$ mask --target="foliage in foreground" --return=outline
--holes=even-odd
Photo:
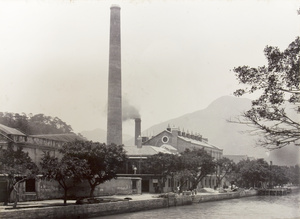
[[[275,186],[282,186],[286,184],[290,183],[294,185],[299,185],[300,174],[300,170],[299,165],[291,166],[290,167],[286,166],[281,166],[268,164],[265,160],[261,159],[256,159],[252,160],[248,159],[247,160],[243,160],[236,164],[234,171],[230,172],[226,178],[230,181],[234,181],[239,187],[250,188],[250,187],[267,188]]]
[[[88,170],[89,174],[84,176],[84,177],[89,183],[91,189],[90,192],[90,196],[92,197],[94,193],[95,188],[100,184],[112,179],[116,177],[119,169],[124,166],[127,159],[126,153],[121,145],[118,146],[114,144],[108,145],[90,141],[77,141],[65,143],[60,150],[64,157],[71,157],[86,161],[88,166]]]
[[[198,184],[200,183],[203,178],[209,174],[213,174],[215,171],[215,163],[212,156],[209,154],[203,149],[195,149],[191,150],[187,149],[182,153],[181,152],[180,160],[181,164],[179,170],[179,174],[182,175],[179,179],[182,183],[184,179],[184,178],[189,180],[192,184],[190,190],[192,190],[196,189]],[[182,174],[181,170],[182,171],[183,171],[189,175],[185,176],[187,174]]]
[[[161,153],[160,151],[160,153],[150,156],[146,161],[144,165],[145,169],[145,173],[149,173],[154,174],[157,176],[160,176],[158,181],[159,185],[159,189],[163,192],[162,189],[168,177],[168,176],[172,176],[175,171],[178,170],[178,156],[173,154],[169,154]]]
[[[88,165],[86,160],[73,157],[69,156],[65,156],[60,160],[56,157],[52,156],[51,157],[49,153],[45,153],[42,159],[41,163],[42,171],[44,179],[57,181],[64,190],[64,204],[68,203],[67,202],[67,193],[69,189],[75,186],[78,182],[82,182],[83,179],[90,174]]]
[[[160,177],[159,180],[159,186],[161,191],[163,190],[163,186],[165,183],[168,177],[171,177],[179,182],[179,186],[180,192],[189,180],[192,184],[191,189],[195,189],[200,181],[207,175],[213,173],[215,169],[215,164],[212,157],[203,149],[196,149],[190,150],[186,149],[183,153],[179,154],[167,154],[161,153],[154,155],[150,156],[146,161],[145,168],[145,173],[152,173]]]
[[[268,46],[263,50],[268,63],[267,66],[261,66],[256,68],[247,66],[241,66],[234,68],[238,82],[246,86],[245,88],[236,90],[234,94],[237,96],[241,96],[247,93],[256,93],[260,95],[256,100],[252,101],[252,108],[244,113],[241,118],[232,122],[236,122],[254,127],[252,134],[260,134],[263,138],[257,143],[261,146],[271,150],[281,148],[290,144],[300,146],[300,126],[298,116],[300,112],[300,72],[299,68],[300,62],[300,37],[298,37],[282,52],[276,47]]]
[[[41,166],[43,170],[43,176],[49,180],[54,180],[58,182],[64,190],[64,203],[66,203],[67,195],[67,191],[78,183],[87,180],[90,186],[90,196],[92,197],[95,189],[98,185],[114,178],[116,178],[119,168],[123,166],[127,158],[126,154],[122,146],[101,144],[97,142],[75,140],[77,141],[65,143],[59,150],[62,156],[62,160],[56,157],[50,156],[49,153],[45,153],[42,159]]]
[[[0,148],[0,173],[6,175],[7,177],[8,188],[4,203],[6,205],[10,201],[10,197],[13,190],[15,191],[16,196],[14,205],[14,209],[16,207],[19,195],[18,184],[27,180],[28,179],[35,178],[36,174],[38,174],[38,168],[34,162],[31,159],[28,154],[24,152],[22,147],[18,146],[13,147],[10,143],[6,149]]]

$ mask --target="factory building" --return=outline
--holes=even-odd
[[[171,128],[169,127],[151,138],[145,137],[141,137],[141,118],[135,119],[135,146],[123,146],[128,155],[129,160],[122,172],[119,176],[126,176],[128,177],[133,176],[141,178],[142,192],[156,193],[155,188],[157,189],[158,177],[153,174],[145,173],[143,169],[143,162],[149,157],[160,152],[163,153],[174,154],[178,154],[182,152],[186,149],[203,149],[216,159],[220,159],[223,154],[223,150],[209,143],[207,139],[199,135],[195,135],[184,132],[175,127]],[[198,189],[206,187],[213,188],[216,186],[216,179],[215,175],[208,175],[198,184]],[[174,190],[174,187],[178,186],[179,182],[169,177],[164,186],[163,192],[170,192]],[[189,185],[185,188],[188,189]]]
[[[203,138],[201,135],[197,134],[195,135],[188,132],[180,131],[179,128],[175,127],[171,128],[169,127],[164,130],[156,135],[150,138],[149,139],[145,138],[144,139],[143,145],[151,145],[159,147],[163,145],[169,145],[176,149],[179,153],[183,152],[186,149],[203,149],[210,154],[213,158],[218,159],[222,158],[223,150],[209,143],[207,138]]]
[[[150,138],[141,137],[141,118],[135,119],[135,145],[132,146],[124,145],[124,149],[127,153],[129,160],[120,173],[117,178],[97,186],[94,192],[95,196],[118,194],[139,194],[143,192],[148,192],[152,193],[157,192],[158,177],[153,174],[143,172],[143,162],[150,156],[160,153],[181,153],[186,149],[203,148],[212,156],[217,159],[221,158],[223,150],[209,143],[208,140],[199,135],[195,135],[181,131],[177,127],[169,128]],[[122,145],[122,95],[121,72],[121,51],[120,10],[119,6],[113,5],[110,9],[110,33],[109,56],[108,83],[108,100],[107,123],[107,144],[113,144]],[[82,140],[79,136],[66,134],[62,135],[49,135],[27,136],[15,129],[0,125],[0,145],[5,147],[9,144],[18,145],[22,146],[36,164],[39,164],[43,153],[47,151],[52,155],[59,157],[58,148],[62,146],[65,142],[75,141],[75,139]],[[26,181],[20,185],[20,200],[37,200],[53,198],[61,198],[64,192],[57,182],[51,182],[37,179],[33,181]],[[76,197],[87,196],[89,189],[88,183],[83,183],[69,191],[69,195]],[[199,186],[213,188],[216,181],[213,176],[206,176]],[[163,189],[164,193],[171,191],[177,183],[169,177]],[[4,176],[0,176],[0,190],[5,184]]]
[[[170,128],[149,139],[143,138],[141,136],[141,118],[135,118],[135,146],[123,146],[129,157],[129,161],[120,173],[119,176],[129,177],[128,178],[132,177],[132,185],[136,185],[135,181],[140,180],[142,192],[153,192],[158,180],[157,177],[152,174],[145,174],[142,167],[143,162],[150,156],[160,152],[165,153],[178,153],[182,152],[187,148],[191,149],[196,148],[203,148],[210,154],[217,159],[222,156],[222,150],[208,143],[207,139],[187,133],[181,132],[177,128],[170,129]],[[108,102],[107,125],[107,144],[114,143],[118,145],[122,145],[122,94],[121,71],[121,50],[120,11],[120,7],[113,5],[111,8],[110,33],[109,55],[108,90]],[[168,182],[168,185],[164,191],[170,191],[172,183]],[[211,178],[209,184],[211,188],[213,184]],[[202,186],[206,186],[205,181],[204,181]],[[139,179],[135,177],[140,177]]]
[[[65,134],[31,135],[27,135],[23,133],[16,129],[0,124],[0,147],[6,149],[10,144],[15,150],[18,146],[22,147],[24,152],[27,153],[34,163],[39,167],[40,167],[41,158],[43,157],[44,153],[48,152],[52,156],[59,157],[61,156],[58,150],[63,144],[67,142],[71,142],[77,140],[86,140],[81,137],[73,133]],[[42,180],[40,176],[38,176],[34,179],[29,179],[24,182],[19,184],[19,201],[40,200],[58,198],[62,198],[63,190],[58,183],[54,181],[50,181]],[[5,200],[1,200],[6,196],[7,182],[6,175],[2,174],[0,177],[0,202]],[[11,197],[14,198],[14,192]]]

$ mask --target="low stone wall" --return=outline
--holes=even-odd
[[[203,195],[195,195],[193,198],[193,203],[197,203],[204,202],[220,200],[229,199],[239,198],[243,197],[254,196],[258,194],[258,191],[256,190],[245,190],[236,192],[220,193]]]
[[[64,219],[73,218],[84,218],[101,216],[148,210],[176,206],[189,205],[193,203],[197,203],[227,199],[239,198],[244,197],[253,196],[257,195],[257,190],[243,190],[245,191],[222,193],[202,195],[200,194],[193,196],[182,196],[163,198],[155,198],[147,200],[137,200],[123,201],[104,203],[93,204],[73,205],[66,206],[48,207],[39,208],[17,209],[7,210],[0,212],[0,218],[3,219],[7,218],[12,219],[16,219],[23,218],[21,219],[32,218],[30,219],[47,218]]]
[[[74,205],[54,207],[35,208],[25,209],[6,210],[0,213],[0,218],[2,219],[6,218],[15,219],[20,218],[24,219],[29,218],[33,219],[44,218],[53,218],[57,219],[74,218],[84,218],[101,216],[124,213],[140,211],[160,208],[164,208],[174,206],[187,205],[192,204],[192,197],[188,196],[182,196],[178,197],[160,198],[155,199],[145,200],[141,200],[133,201],[135,200],[115,202],[95,204]]]

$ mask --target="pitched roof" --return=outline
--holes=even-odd
[[[0,131],[1,131],[8,135],[9,134],[15,135],[26,136],[25,134],[18,130],[14,128],[9,127],[2,124],[0,124]]]
[[[178,152],[176,148],[168,144],[164,144],[160,146],[160,147],[169,151],[172,153],[178,153]]]
[[[150,137],[149,139],[144,142],[142,143],[146,145],[148,144],[146,143],[153,139],[165,132],[169,133],[170,135],[171,133],[171,131],[165,129],[164,131],[163,129],[163,131],[159,133],[154,136]]]
[[[181,136],[183,135],[178,135],[177,137],[187,142],[191,142],[193,144],[198,145],[202,147],[207,147],[213,149],[222,150],[224,149],[219,149],[221,148],[214,146],[216,145],[213,145],[202,139],[201,141],[199,140],[194,139],[187,137]],[[166,129],[161,132],[154,136],[153,136],[146,141],[142,143],[145,144],[146,144],[151,140],[155,138],[165,132],[166,133],[172,134],[172,132],[168,130],[167,131]]]
[[[201,141],[189,138],[188,137],[178,136],[178,138],[183,139],[181,140],[187,141],[200,146],[203,147],[207,147],[209,148],[223,150],[205,141]]]
[[[77,140],[85,140],[83,141],[87,140],[73,133],[67,133],[65,134],[47,134],[35,135],[31,135],[31,137],[33,137],[45,139],[59,141],[65,142],[69,142]]]
[[[152,146],[148,145],[144,145],[140,148],[139,148],[135,146],[124,146],[124,150],[126,151],[128,156],[149,156],[157,154],[160,152],[162,153],[166,153],[171,154],[171,152],[163,148],[159,147]]]

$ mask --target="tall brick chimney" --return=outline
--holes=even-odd
[[[122,143],[122,100],[121,77],[121,47],[120,24],[120,7],[116,5],[112,5],[110,9],[111,9],[110,20],[110,33],[109,56],[109,66],[108,89],[108,103],[107,126],[107,144],[116,143],[114,144],[121,145]]]
[[[140,118],[136,118],[135,121],[135,145],[137,146],[139,142],[138,141],[138,137],[141,137],[141,120]]]

